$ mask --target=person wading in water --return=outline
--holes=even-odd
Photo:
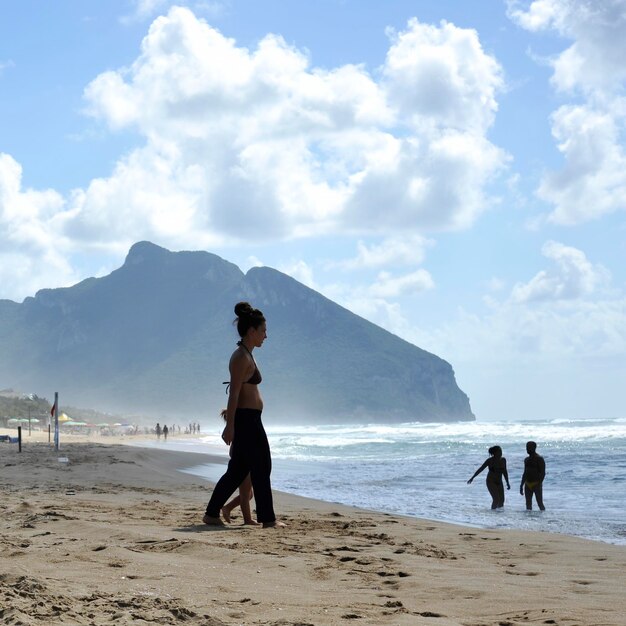
[[[502,455],[502,450],[500,446],[494,446],[488,449],[490,457],[487,459],[467,482],[471,484],[474,478],[485,469],[489,468],[486,480],[486,485],[492,498],[491,509],[498,509],[504,507],[505,496],[503,482],[503,477],[506,481],[507,489],[510,489],[506,460]]]

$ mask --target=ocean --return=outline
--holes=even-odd
[[[530,530],[562,533],[626,546],[626,418],[596,420],[565,420],[513,422],[480,422],[448,424],[428,424],[422,423],[312,426],[293,427],[266,425],[273,458],[272,484],[275,489],[303,496],[380,511],[485,528]],[[545,512],[525,510],[525,501],[519,490],[527,439],[538,443],[537,451],[546,461],[547,473],[544,485]],[[505,508],[497,511],[490,510],[491,499],[485,486],[486,470],[469,486],[466,482],[488,456],[487,448],[500,444],[507,461],[511,490],[506,492]],[[194,441],[170,439],[167,444],[150,443],[173,449],[228,454],[220,438],[222,424],[217,418],[206,433]],[[224,465],[197,465],[186,470],[215,481],[224,472]]]

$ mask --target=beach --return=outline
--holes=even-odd
[[[275,508],[286,529],[242,527],[238,516],[225,528],[211,528],[200,523],[212,487],[209,482],[180,470],[202,463],[224,463],[223,457],[124,445],[127,439],[66,437],[59,452],[47,443],[47,434],[35,433],[32,438],[25,434],[22,454],[16,444],[0,444],[2,530],[0,536],[0,621],[4,624],[201,624],[205,625],[264,624],[279,626],[349,624],[422,624],[475,626],[540,624],[624,626],[626,599],[621,582],[626,570],[626,547],[557,534],[510,530],[486,530],[371,511],[275,492]]]

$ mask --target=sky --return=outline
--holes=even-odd
[[[104,276],[122,264],[131,244],[145,239],[172,250],[209,250],[246,270],[258,264],[277,268],[359,315],[450,362],[478,420],[613,418],[626,416],[626,0],[385,0],[193,0],[175,3],[164,0],[3,0],[0,4],[0,297],[20,302],[40,289],[68,286],[90,276]]]

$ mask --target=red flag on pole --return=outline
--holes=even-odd
[[[54,418],[54,414],[56,407],[56,400],[52,407],[50,413],[52,418],[53,416]]]

